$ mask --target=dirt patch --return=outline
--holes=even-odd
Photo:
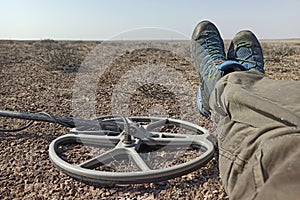
[[[15,133],[0,133],[0,186],[0,199],[126,199],[228,199],[219,177],[218,162],[216,157],[203,168],[184,176],[160,183],[118,186],[103,186],[89,185],[73,179],[62,173],[51,164],[48,155],[48,147],[52,140],[61,135],[67,133],[68,129],[58,125],[43,123],[36,123],[28,129]],[[34,113],[43,111],[60,116],[73,116],[75,111],[72,106],[73,87],[77,73],[81,63],[89,52],[100,43],[96,42],[74,42],[45,40],[47,41],[0,41],[0,109],[21,111]],[[162,63],[181,73],[190,84],[195,94],[199,82],[197,73],[192,65],[186,60],[169,52],[155,49],[146,49],[144,50],[128,52],[121,57],[114,61],[98,82],[96,96],[96,115],[102,115],[111,114],[111,96],[114,91],[114,87],[126,72],[135,66],[147,63]],[[281,80],[299,80],[300,74],[300,40],[289,40],[285,41],[262,41],[265,58],[265,71],[271,78]],[[131,98],[130,115],[148,115],[155,104],[159,104],[166,115],[172,118],[180,118],[183,113],[179,112],[180,104],[173,93],[163,86],[147,84],[138,88]],[[0,128],[15,128],[25,123],[24,121],[0,118]],[[201,126],[210,128],[209,120],[197,114],[189,119]],[[185,103],[194,109],[196,99],[187,99]]]

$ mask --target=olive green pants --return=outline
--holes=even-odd
[[[253,72],[235,72],[228,75],[219,80],[210,98],[210,105],[213,115],[218,116],[218,129],[219,157],[220,176],[230,199],[254,199],[271,200],[278,199],[283,200],[296,199],[300,200],[300,82],[294,81],[287,81],[273,80],[260,73],[251,71]]]

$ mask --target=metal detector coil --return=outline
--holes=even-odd
[[[154,117],[138,117],[106,116],[98,118],[95,120],[84,120],[52,116],[44,113],[35,114],[6,111],[0,111],[0,116],[5,117],[18,118],[55,123],[72,128],[69,133],[61,136],[52,141],[49,147],[49,157],[53,164],[61,171],[72,177],[85,182],[100,184],[131,184],[155,182],[163,181],[183,175],[199,169],[212,159],[214,152],[214,144],[207,138],[211,136],[207,130],[197,125],[184,121],[175,119]]]

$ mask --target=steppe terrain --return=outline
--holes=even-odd
[[[205,167],[186,175],[165,182],[144,184],[111,186],[85,184],[66,175],[53,166],[48,155],[48,147],[52,140],[66,133],[69,129],[53,124],[37,122],[32,126],[20,132],[12,133],[0,133],[0,199],[153,199],[228,199],[219,177],[217,157],[210,161]],[[74,84],[81,64],[92,50],[102,42],[64,41],[43,40],[39,41],[0,41],[0,110],[11,110],[27,112],[47,112],[54,115],[63,116],[73,116],[75,111],[72,105]],[[168,51],[152,48],[146,48],[127,52],[113,61],[100,78],[97,87],[95,110],[98,115],[112,114],[112,108],[111,97],[115,91],[115,87],[124,74],[136,66],[144,64],[163,64],[179,72],[191,86],[191,89],[195,95],[199,81],[197,72],[189,61]],[[265,70],[267,75],[276,80],[289,80],[300,81],[300,40],[263,40],[262,44],[265,57]],[[140,85],[131,98],[130,115],[150,115],[154,105],[160,105],[165,114],[172,118],[181,118],[181,114],[175,95],[166,88],[154,84]],[[25,122],[20,120],[0,118],[0,129],[16,128]],[[209,119],[196,114],[189,120],[209,129],[210,125]],[[194,98],[190,98],[185,101],[192,109],[196,108]],[[184,45],[189,46],[189,41],[179,41],[177,47]],[[228,40],[225,45],[228,49]]]

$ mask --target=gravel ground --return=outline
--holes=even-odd
[[[68,128],[53,124],[37,122],[32,126],[24,131],[13,133],[0,133],[0,199],[7,199],[228,199],[219,176],[217,155],[205,166],[198,170],[181,177],[158,183],[122,185],[109,186],[85,184],[66,175],[53,166],[49,159],[48,148],[52,140],[68,132]],[[86,57],[101,42],[76,42],[45,40],[41,41],[0,41],[0,109],[37,113],[42,111],[61,116],[76,116],[82,108],[72,106],[74,87],[81,63]],[[103,115],[110,114],[117,106],[111,100],[112,96],[117,93],[115,89],[126,73],[138,65],[162,63],[180,73],[189,84],[194,96],[199,81],[197,74],[190,62],[167,51],[148,48],[139,50],[127,52],[113,61],[98,81],[95,99],[95,109],[96,115]],[[185,94],[182,90],[183,99],[185,103],[185,112],[181,112],[182,107],[177,95],[173,93],[167,88],[157,84],[145,84],[137,88],[130,96],[129,114],[137,116],[159,114],[179,119],[183,118],[210,129],[210,120],[197,114],[190,116],[186,116],[195,109],[194,99],[188,98],[184,99]],[[299,80],[300,74],[300,40],[295,40],[281,41],[263,41],[263,45],[265,56],[266,73],[273,79],[291,80]],[[0,129],[15,128],[25,123],[21,120],[0,118]],[[125,95],[127,91],[118,91],[117,96]],[[177,46],[188,45],[188,42],[178,42]],[[86,117],[93,117],[89,112]]]

